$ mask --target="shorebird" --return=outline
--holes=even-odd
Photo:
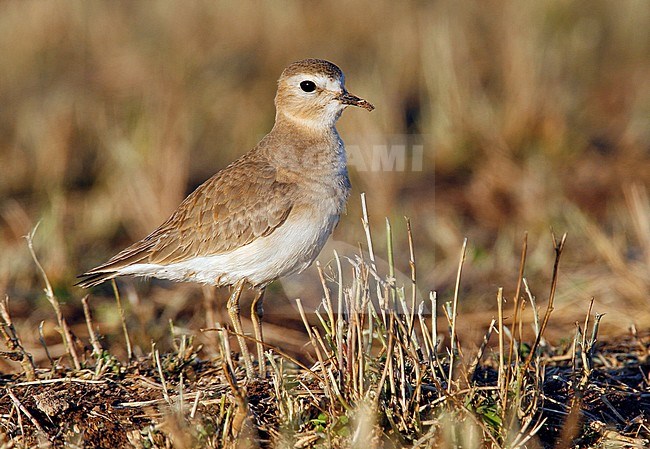
[[[344,145],[334,125],[345,108],[351,105],[372,111],[374,107],[366,101],[346,91],[344,74],[334,63],[317,59],[306,59],[290,64],[281,74],[275,99],[276,113],[274,127],[253,149],[211,177],[186,198],[165,222],[144,238],[120,252],[106,262],[81,275],[80,287],[91,287],[118,276],[131,275],[233,287],[227,306],[245,364],[247,377],[252,378],[255,374],[242,329],[239,300],[246,284],[256,291],[251,307],[251,318],[257,342],[258,369],[261,376],[265,376],[265,366],[261,322],[263,315],[263,297],[266,286],[278,278],[303,271],[314,261],[339,220],[350,192]]]

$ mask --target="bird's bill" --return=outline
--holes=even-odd
[[[358,97],[347,92],[345,92],[340,95],[337,98],[340,103],[347,105],[351,105],[363,108],[371,112],[374,108],[372,104],[365,100]]]

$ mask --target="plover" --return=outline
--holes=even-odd
[[[371,111],[375,108],[368,102],[346,91],[343,72],[334,63],[317,59],[305,59],[289,65],[281,74],[275,99],[276,114],[274,127],[253,149],[207,180],[185,199],[166,221],[146,237],[120,252],[105,263],[81,275],[80,287],[91,287],[118,276],[127,275],[153,277],[175,281],[189,281],[233,288],[227,307],[240,346],[248,378],[254,377],[253,365],[242,330],[239,300],[246,284],[257,292],[250,308],[256,340],[262,341],[263,294],[267,285],[278,278],[303,271],[314,261],[339,220],[350,192],[344,145],[335,127],[336,122],[345,108],[351,104]],[[263,346],[257,343],[259,373],[263,376],[265,364]]]

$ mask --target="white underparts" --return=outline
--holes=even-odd
[[[285,223],[268,236],[259,238],[247,245],[226,253],[197,257],[181,262],[165,265],[147,263],[128,266],[119,270],[119,275],[131,275],[153,277],[175,281],[189,281],[215,285],[231,285],[243,278],[253,285],[264,285],[278,278],[300,272],[307,268],[316,258],[338,221],[339,211],[331,209],[320,218],[304,214],[291,214]]]

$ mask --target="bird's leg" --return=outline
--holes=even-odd
[[[255,334],[257,350],[259,374],[262,379],[266,376],[265,367],[265,361],[263,343],[262,324],[262,320],[264,312],[263,307],[263,299],[265,291],[265,287],[257,289],[255,297],[251,305],[251,318]]]
[[[243,332],[240,315],[240,307],[239,300],[244,287],[245,281],[241,280],[234,285],[234,289],[228,301],[227,307],[229,315],[237,337],[241,352],[241,354],[244,359],[247,376],[251,380],[254,376],[254,372],[252,363]]]

